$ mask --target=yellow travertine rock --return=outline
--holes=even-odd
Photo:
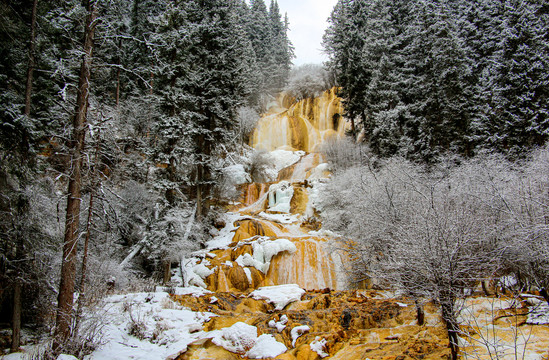
[[[271,151],[277,149],[303,150],[307,152],[317,151],[320,144],[327,139],[333,136],[343,136],[345,131],[345,122],[341,119],[342,107],[340,99],[336,96],[336,87],[325,92],[319,97],[312,99],[305,99],[293,104],[291,97],[284,93],[279,96],[277,104],[271,107],[268,112],[260,121],[253,135],[252,146],[257,149]]]

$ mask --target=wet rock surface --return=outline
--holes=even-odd
[[[219,292],[212,295],[198,298],[191,296],[172,296],[176,301],[194,311],[207,311],[218,315],[205,324],[204,330],[211,331],[229,327],[240,321],[256,327],[259,334],[271,334],[279,342],[283,343],[289,350],[274,359],[321,359],[319,353],[311,348],[318,349],[321,345],[321,353],[332,359],[449,359],[445,329],[441,324],[418,326],[415,319],[415,310],[413,306],[403,306],[406,299],[376,299],[376,292],[334,291],[326,290],[305,292],[300,301],[293,302],[280,311],[275,311],[273,305],[261,300],[252,299],[247,292],[236,293]],[[189,349],[177,359],[233,359],[235,355],[230,353],[209,341],[201,340],[189,346]],[[295,339],[292,336],[292,330],[298,327],[309,328]]]

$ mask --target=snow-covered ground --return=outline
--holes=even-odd
[[[210,338],[216,344],[230,351],[256,359],[274,357],[286,351],[285,345],[277,342],[272,335],[265,334],[258,336],[256,327],[241,323],[237,323],[230,327],[209,332],[203,331],[203,324],[216,315],[208,312],[193,312],[173,302],[167,293],[161,291],[154,293],[139,293],[123,295],[114,295],[105,299],[105,344],[88,356],[86,360],[144,359],[151,360],[168,358],[186,350],[188,345],[196,340]],[[249,296],[271,302],[279,309],[291,302],[298,300],[306,292],[295,284],[260,288]],[[211,296],[211,292],[195,287],[175,288],[176,293],[197,296]]]
[[[108,296],[93,318],[102,322],[102,345],[91,354],[85,357],[86,360],[118,360],[123,359],[146,360],[163,360],[176,357],[187,350],[188,345],[195,341],[203,339],[212,339],[213,343],[235,353],[247,356],[252,359],[258,359],[275,357],[287,351],[286,346],[269,334],[258,335],[258,328],[239,322],[230,327],[208,332],[203,331],[203,324],[216,315],[208,312],[195,312],[176,304],[162,287],[157,287],[157,293],[134,293]],[[273,303],[279,309],[294,301],[299,300],[305,291],[296,285],[283,285],[262,288],[251,294],[252,297]],[[215,301],[212,293],[199,287],[177,287],[174,292],[181,295],[210,296]],[[11,354],[0,358],[7,360],[23,360],[30,359],[33,353],[29,347],[26,353]],[[287,319],[283,318],[278,325],[283,327]],[[74,360],[71,356],[59,360]]]

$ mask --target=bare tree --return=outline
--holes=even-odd
[[[530,287],[536,287],[549,304],[549,190],[549,145],[533,153],[529,161],[525,163],[523,167],[517,169],[506,190],[498,193],[500,200],[506,204],[507,225],[506,230],[509,242],[506,257],[509,270],[513,272],[519,283],[519,290],[526,290]]]
[[[447,328],[452,358],[457,360],[458,346],[460,300],[481,280],[494,273],[499,265],[498,226],[491,226],[498,221],[499,208],[494,208],[491,203],[492,194],[480,178],[483,165],[474,163],[452,168],[442,166],[438,169],[424,169],[402,159],[392,159],[376,170],[364,166],[352,168],[337,175],[334,180],[337,185],[337,197],[334,187],[322,196],[321,205],[327,225],[357,241],[355,246],[345,246],[354,261],[355,275],[368,276],[382,280],[388,286],[394,286],[417,298],[426,297],[434,300],[441,306],[441,314]]]

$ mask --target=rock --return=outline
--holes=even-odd
[[[248,278],[243,268],[239,266],[234,266],[228,270],[228,279],[231,285],[236,289],[243,291],[247,290],[250,286],[249,281],[248,283]]]
[[[183,354],[178,357],[177,356],[177,360],[202,360],[206,359],[241,360],[240,356],[232,353],[212,343],[210,339],[200,340],[189,345],[187,351]]]
[[[293,196],[290,203],[290,213],[295,214],[304,214],[307,208],[308,200],[308,196],[307,192],[304,188],[300,187],[294,187]]]
[[[296,355],[296,359],[299,360],[316,360],[321,359],[319,355],[314,351],[313,351],[310,346],[311,345],[305,344],[301,346],[297,349]]]

